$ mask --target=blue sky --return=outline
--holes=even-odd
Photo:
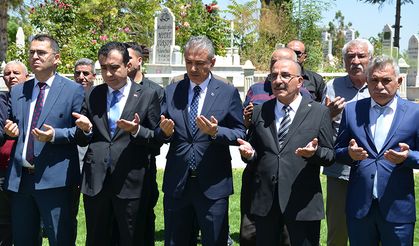
[[[352,22],[353,28],[359,32],[361,38],[367,38],[371,36],[377,36],[377,34],[381,32],[385,24],[394,25],[395,19],[395,4],[396,0],[388,1],[380,9],[378,5],[367,4],[362,1],[352,0],[336,0],[330,1],[332,4],[328,11],[323,13],[323,18],[322,23],[325,27],[329,21],[332,21],[337,11],[341,10],[345,18],[345,22]],[[402,50],[406,50],[408,46],[408,41],[413,34],[418,34],[419,30],[419,2],[414,0],[415,4],[408,4],[402,5],[401,14],[402,14],[401,23],[402,24],[400,45]],[[230,3],[230,0],[219,0],[218,2],[222,10],[225,10]],[[246,2],[246,0],[236,0],[241,3]]]

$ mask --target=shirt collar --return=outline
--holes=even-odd
[[[43,82],[47,84],[48,88],[51,88],[54,78],[55,80],[55,75],[57,74],[55,74],[49,78],[45,81]],[[36,87],[39,82],[40,82],[39,80],[35,78],[34,88],[35,87]]]
[[[349,88],[354,88],[359,91],[363,91],[363,90],[367,89],[367,83],[365,82],[363,86],[359,89],[354,86],[352,80],[351,80],[349,75],[346,75],[344,81],[345,81],[345,85]]]
[[[298,97],[292,101],[289,105],[293,111],[294,112],[296,112],[297,111],[299,106],[300,106],[302,99],[302,97],[300,93],[296,96]],[[282,109],[284,105],[284,104],[279,101],[279,100],[275,100],[277,101],[277,108],[278,106],[281,111]]]
[[[192,91],[195,86],[199,86],[201,87],[201,91],[204,91],[207,87],[209,83],[209,82],[211,79],[211,73],[209,73],[209,76],[199,85],[198,85],[194,82],[191,80],[190,81],[190,91]]]
[[[397,107],[397,99],[398,101],[397,97],[399,96],[394,96],[392,100],[386,104],[387,105],[382,106],[378,104],[371,98],[371,104],[370,106],[372,110],[376,104],[377,105],[380,107],[386,107],[391,108],[394,113]]]
[[[120,93],[125,96],[129,91],[130,86],[131,88],[131,83],[132,83],[130,79],[130,78],[127,77],[127,82],[124,86],[119,89]],[[114,90],[115,92],[115,90],[108,86],[108,94],[111,95]]]

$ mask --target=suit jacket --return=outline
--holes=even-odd
[[[374,177],[376,172],[378,176],[377,182],[378,202],[381,213],[387,221],[397,223],[411,223],[415,221],[415,208],[414,185],[413,173],[412,168],[419,168],[419,128],[417,124],[419,117],[419,109],[418,105],[400,98],[399,97],[393,121],[389,132],[381,151],[376,150],[370,128],[369,112],[371,103],[371,99],[367,98],[348,104],[344,109],[338,136],[335,147],[337,160],[351,166],[351,170],[348,189],[346,210],[348,216],[359,218],[363,218],[368,214],[373,198],[372,194]],[[410,145],[409,157],[400,165],[393,164],[384,158],[384,154],[385,150],[392,149],[398,151],[400,150],[398,144],[402,142]],[[355,139],[359,147],[364,148],[368,154],[368,158],[361,161],[353,161],[348,154],[348,147],[350,139]]]
[[[291,124],[281,149],[279,148],[278,135],[275,122],[275,112],[276,98],[270,100],[261,105],[255,106],[252,118],[252,127],[249,133],[249,141],[255,150],[254,158],[248,163],[255,170],[252,185],[251,213],[260,216],[266,216],[271,209],[277,186],[280,207],[285,218],[291,220],[320,220],[324,218],[323,199],[319,174],[321,165],[329,166],[334,162],[333,133],[329,112],[326,107],[310,99],[303,97],[300,105]],[[319,143],[316,153],[310,158],[299,157],[295,154],[295,150],[300,147],[304,147],[316,137]]]
[[[304,79],[304,83],[303,81],[304,86],[310,93],[316,102],[321,102],[322,98],[323,98],[323,94],[326,83],[324,81],[323,77],[319,74],[309,70],[302,68],[302,76]]]
[[[35,190],[55,188],[78,184],[80,179],[78,152],[74,137],[75,131],[75,120],[72,116],[72,112],[80,112],[81,107],[84,97],[84,91],[82,86],[68,79],[56,74],[46,99],[39,119],[36,127],[41,129],[43,124],[51,125],[55,131],[55,137],[54,142],[44,142],[34,141]],[[22,84],[15,85],[11,90],[10,118],[13,122],[17,123],[20,133],[11,154],[12,157],[9,164],[9,170],[8,189],[17,193],[20,184],[22,173],[22,156],[27,127],[30,127],[29,111],[35,79],[32,79]]]
[[[218,133],[215,139],[199,130],[192,134],[189,124],[188,101],[188,92],[190,85],[190,80],[186,79],[166,87],[166,98],[162,108],[162,114],[171,119],[175,122],[174,134],[168,139],[164,138],[160,128],[157,128],[156,132],[161,141],[170,142],[170,147],[167,156],[163,185],[163,192],[167,195],[178,198],[181,197],[187,180],[189,171],[188,160],[194,151],[198,174],[197,178],[201,190],[206,197],[210,199],[219,199],[227,196],[233,193],[231,159],[229,145],[237,145],[237,138],[241,138],[245,137],[245,128],[243,124],[241,99],[236,88],[212,77],[208,85],[201,114],[208,119],[213,115],[218,121]]]
[[[107,84],[102,84],[95,87],[87,94],[83,106],[82,113],[89,118],[93,125],[92,133],[86,135],[82,130],[77,129],[76,134],[77,142],[82,146],[89,144],[84,160],[81,190],[83,194],[90,196],[96,196],[102,189],[109,168],[110,175],[107,182],[111,182],[112,193],[122,199],[131,199],[140,198],[142,190],[144,177],[149,165],[149,158],[150,152],[147,147],[151,145],[158,145],[154,138],[154,129],[159,120],[160,107],[157,93],[149,88],[139,85],[135,83],[131,83],[128,99],[121,115],[121,119],[132,120],[135,113],[139,114],[141,127],[138,134],[134,137],[121,129],[117,128],[114,135],[110,136],[109,132],[107,110],[107,98],[108,88]]]
[[[5,139],[4,132],[4,127],[6,119],[8,119],[8,111],[7,113],[9,97],[9,92],[1,91],[0,94],[0,146],[4,144]]]

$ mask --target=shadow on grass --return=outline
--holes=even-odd
[[[162,229],[163,230],[156,231],[155,234],[155,241],[164,241],[164,230]]]

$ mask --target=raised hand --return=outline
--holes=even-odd
[[[19,136],[19,132],[18,125],[12,121],[10,120],[6,120],[4,128],[4,132],[10,137],[14,138]]]
[[[254,150],[250,143],[242,139],[238,138],[237,141],[239,144],[239,149],[241,156],[249,160],[250,159],[251,159],[254,153]]]
[[[126,120],[124,119],[120,119],[116,121],[117,127],[118,127],[123,130],[132,134],[136,134],[137,133],[140,126],[140,118],[138,114],[136,112],[134,115],[134,119],[131,121]]]
[[[54,129],[52,126],[45,124],[44,123],[43,128],[46,130],[41,130],[37,128],[34,128],[31,132],[38,141],[43,142],[50,142],[53,138],[55,130]]]
[[[205,116],[201,115],[197,117],[196,122],[199,129],[203,132],[211,136],[215,136],[217,134],[218,130],[218,122],[214,116],[211,116],[210,120],[208,120]]]
[[[308,143],[305,147],[301,148],[297,148],[297,149],[295,152],[296,155],[303,157],[308,158],[312,157],[315,153],[317,149],[318,145],[318,140],[319,139],[315,138],[313,140]]]
[[[345,104],[345,98],[341,97],[337,97],[332,100],[327,96],[326,97],[325,104],[329,109],[331,117],[332,118],[336,117],[338,115],[343,111]]]
[[[166,137],[170,137],[172,136],[174,132],[174,128],[175,124],[173,120],[172,119],[168,119],[163,115],[161,115],[160,120],[160,125],[159,125],[165,136]]]
[[[351,158],[356,161],[361,160],[363,160],[367,158],[368,156],[367,151],[366,151],[361,147],[359,147],[354,139],[351,139],[349,143],[348,150],[348,152]]]
[[[81,114],[74,112],[73,111],[72,116],[77,119],[76,120],[75,122],[76,126],[82,130],[87,133],[91,131],[92,127],[92,124],[89,119],[85,116]]]
[[[397,164],[402,164],[407,158],[409,153],[410,147],[405,143],[399,143],[400,151],[397,151],[390,149],[386,151],[385,150],[384,156],[385,158],[394,164],[399,165]]]

